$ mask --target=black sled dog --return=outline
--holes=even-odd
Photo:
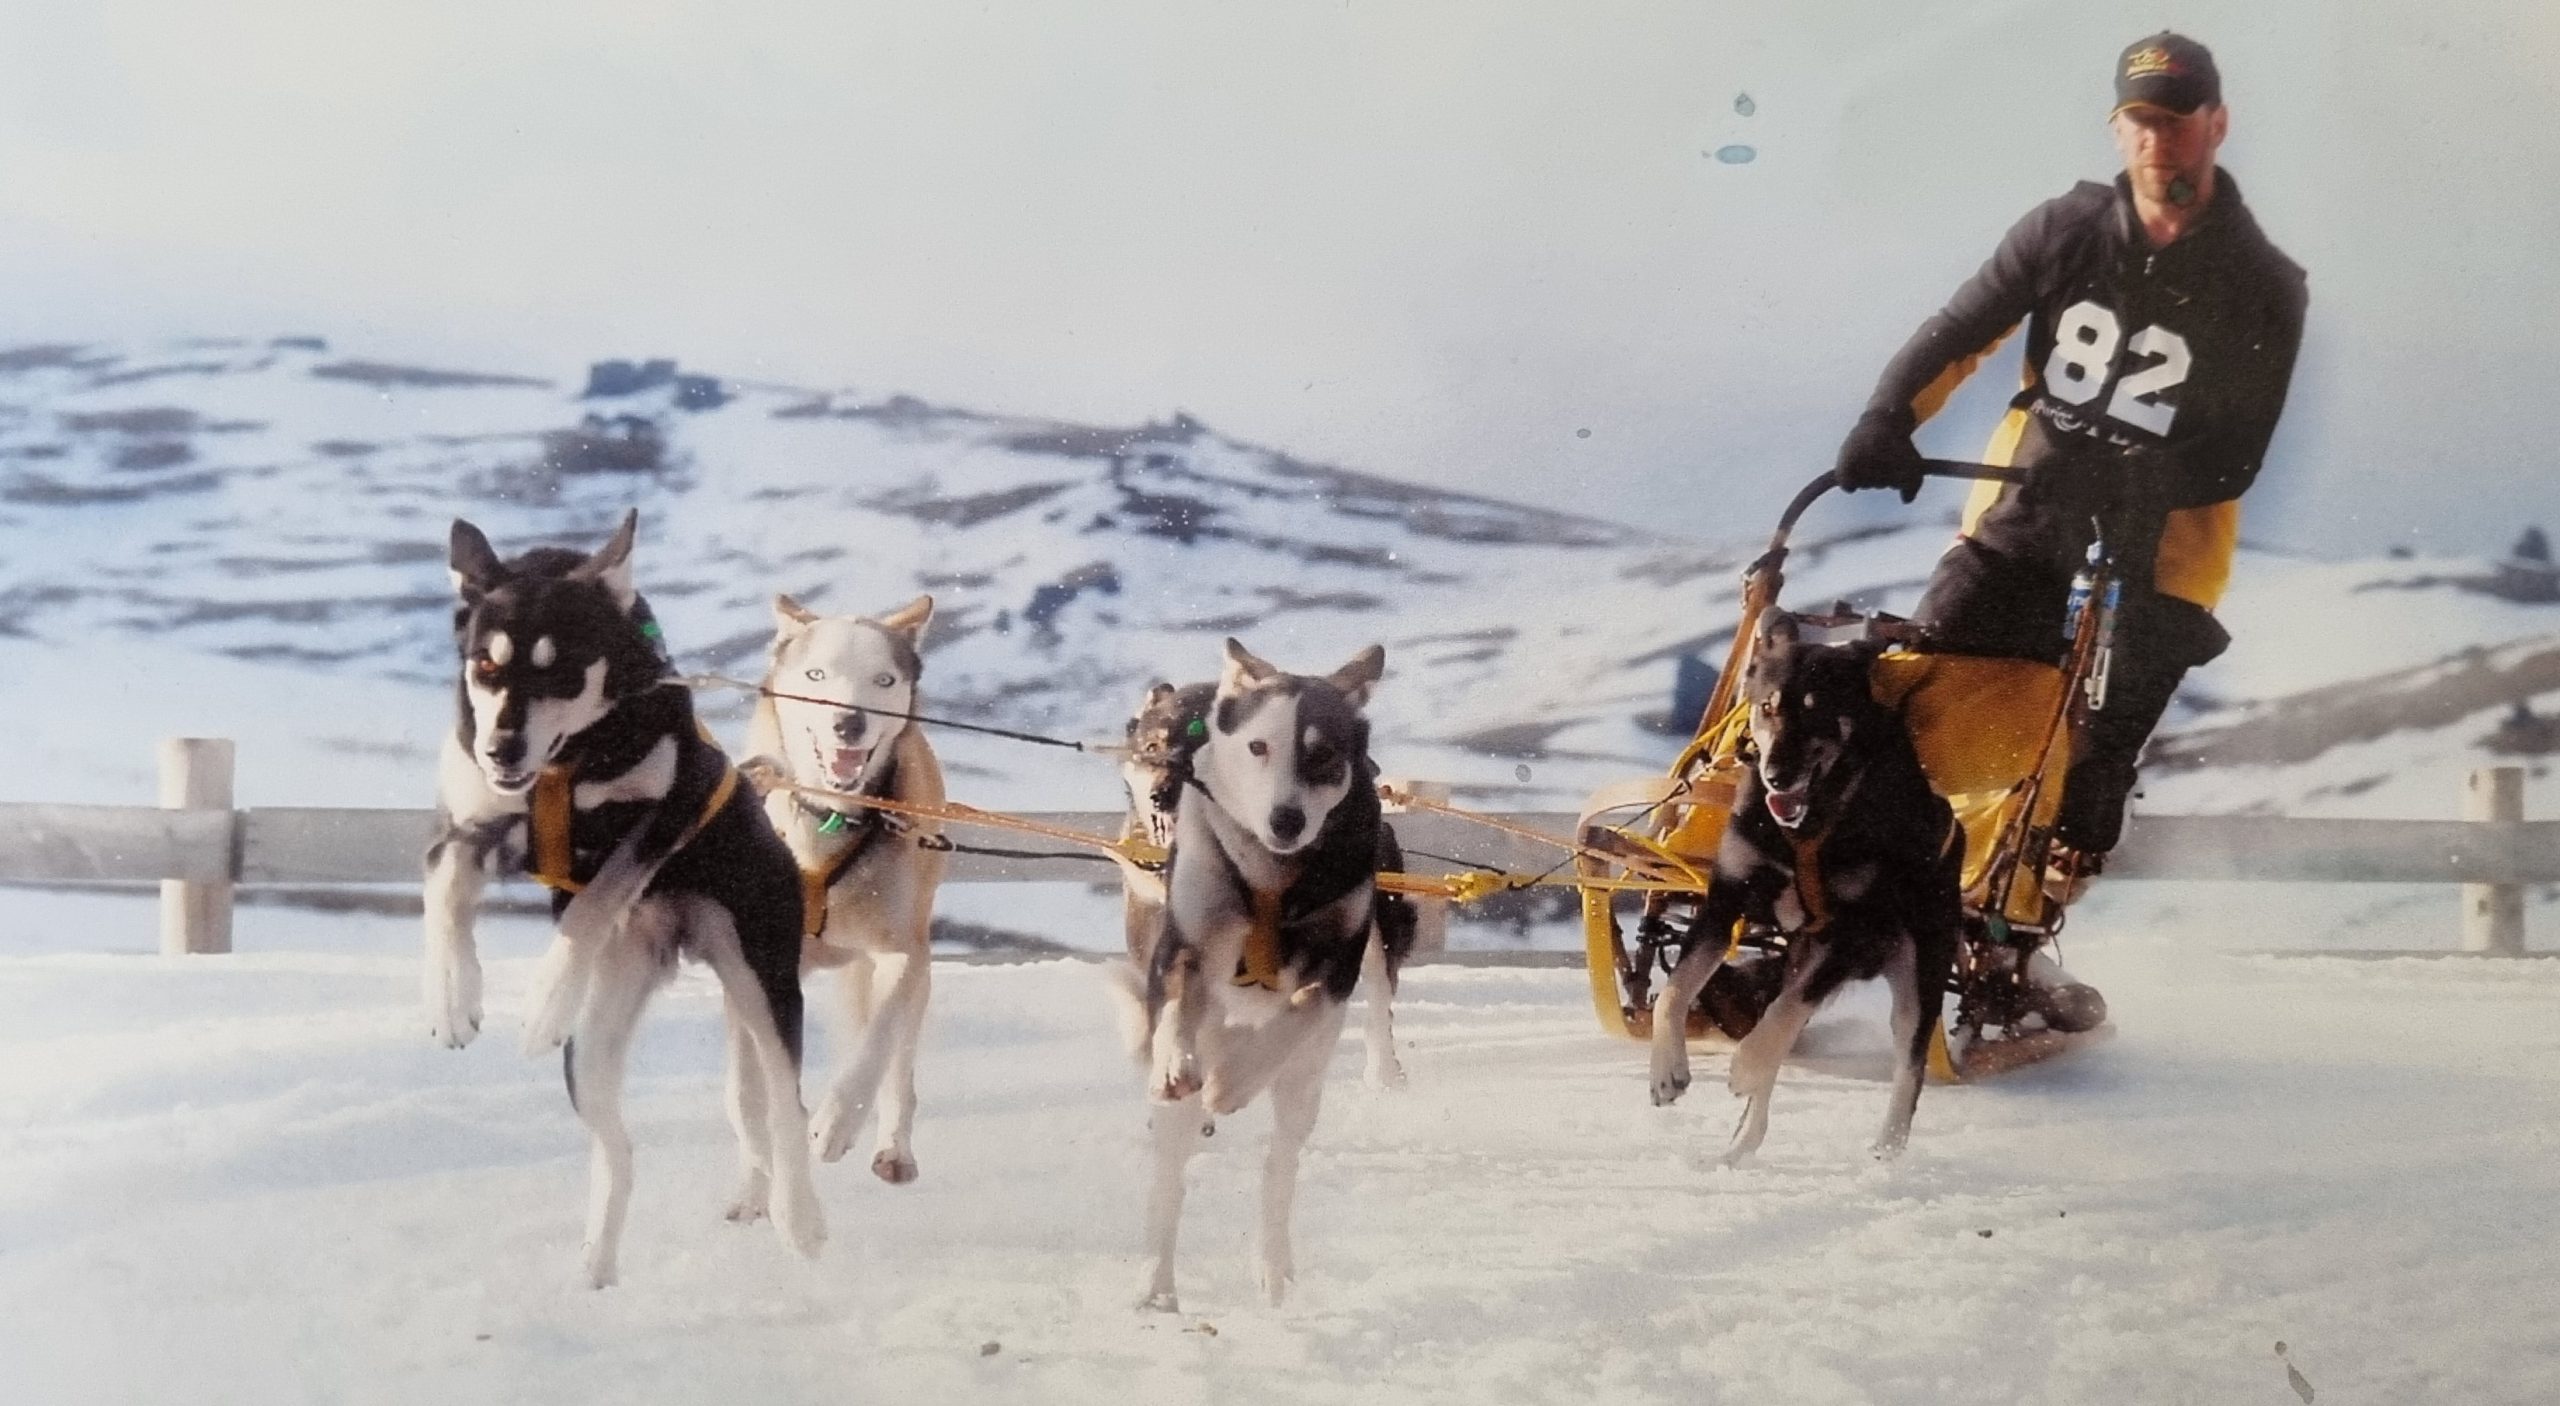
[[[1383,671],[1385,653],[1374,645],[1325,678],[1285,674],[1229,639],[1226,662],[1178,800],[1160,927],[1146,954],[1145,1027],[1156,1163],[1146,1214],[1152,1273],[1141,1307],[1176,1312],[1174,1261],[1187,1165],[1215,1115],[1236,1111],[1268,1089],[1275,1117],[1261,1195],[1259,1283],[1272,1303],[1282,1300],[1295,1277],[1290,1220],[1300,1154],[1317,1121],[1325,1076],[1375,931],[1389,918],[1377,889],[1382,823],[1363,709]]]
[[[457,718],[440,751],[438,829],[426,857],[426,996],[432,1034],[451,1048],[467,1044],[480,1026],[480,973],[471,927],[490,865],[520,865],[552,889],[557,934],[531,991],[525,1045],[530,1054],[561,1047],[571,1101],[592,1135],[590,1193],[583,1261],[589,1283],[611,1285],[631,1186],[631,1145],[620,1110],[627,1054],[640,1011],[683,955],[708,964],[721,982],[729,1026],[729,1111],[739,1138],[744,1181],[729,1215],[744,1222],[770,1213],[787,1242],[804,1256],[820,1250],[826,1229],[811,1179],[807,1116],[798,1091],[802,1017],[800,880],[791,855],[722,753],[697,724],[688,691],[672,682],[630,569],[637,514],[595,555],[542,547],[503,562],[475,526],[454,522],[448,559],[457,599]]]
[[[1770,1097],[1781,1064],[1814,1012],[1847,981],[1885,977],[1892,991],[1896,1068],[1887,1114],[1873,1150],[1880,1159],[1895,1156],[1906,1144],[1959,941],[1961,839],[1949,805],[1931,789],[1901,720],[1873,700],[1868,684],[1869,648],[1801,644],[1794,619],[1773,609],[1765,618],[1742,684],[1751,733],[1750,764],[1723,835],[1691,944],[1658,997],[1653,1016],[1651,1091],[1657,1106],[1675,1101],[1691,1082],[1685,1036],[1687,1011],[1725,957],[1728,936],[1740,918],[1788,934],[1781,990],[1733,1053],[1727,1086],[1747,1102],[1724,1159],[1736,1164],[1754,1153],[1765,1135]]]

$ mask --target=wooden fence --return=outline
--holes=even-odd
[[[161,808],[0,802],[0,883],[71,884],[160,882],[162,949],[174,953],[229,951],[236,888],[416,884],[434,818],[425,809],[233,808],[232,743],[219,739],[172,739],[161,744]],[[2524,953],[2524,886],[2560,882],[2560,822],[2523,820],[2523,772],[2508,766],[2469,774],[2463,820],[2444,822],[2244,816],[2137,816],[2107,870],[2109,881],[2185,880],[2460,884],[2462,888],[2462,950],[2508,956]],[[1439,815],[1400,815],[1396,829],[1408,850],[1516,872],[1544,872],[1564,856],[1560,849]],[[948,871],[953,882],[1090,881],[1111,876],[1108,868],[1078,858],[1024,858],[958,853]],[[1119,812],[1041,812],[1032,818],[1097,834],[1117,833]],[[1499,817],[1559,837],[1570,832],[1576,817],[1564,812],[1508,812]],[[1019,849],[1019,835],[953,826],[958,840]],[[1410,866],[1419,873],[1446,873],[1451,866],[1415,853]]]

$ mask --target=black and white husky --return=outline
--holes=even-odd
[[[1814,1012],[1847,981],[1883,977],[1891,988],[1896,1070],[1884,1124],[1872,1149],[1879,1158],[1897,1155],[1907,1140],[1959,941],[1961,839],[1948,804],[1931,789],[1902,720],[1873,699],[1868,647],[1800,644],[1793,618],[1771,610],[1762,624],[1741,682],[1752,742],[1751,760],[1722,837],[1690,945],[1657,998],[1652,1025],[1651,1095],[1657,1106],[1675,1101],[1691,1082],[1685,1038],[1687,1012],[1723,960],[1738,918],[1788,933],[1781,990],[1733,1052],[1728,1078],[1730,1091],[1747,1102],[1724,1158],[1735,1164],[1753,1154],[1765,1135],[1769,1103],[1780,1066]]]
[[[767,814],[787,842],[806,885],[806,965],[834,969],[850,1046],[817,1109],[813,1138],[823,1160],[840,1160],[877,1103],[881,1124],[871,1168],[882,1180],[903,1185],[919,1175],[911,1141],[915,1104],[914,1063],[930,988],[930,923],[946,855],[922,843],[941,832],[938,823],[776,788],[766,799]],[[919,645],[934,606],[928,595],[876,618],[818,616],[786,596],[775,597],[776,636],[748,736],[748,751],[805,787],[934,805],[945,800],[943,775],[926,733],[912,723],[921,668]]]
[[[1160,682],[1152,685],[1127,723],[1120,767],[1128,804],[1121,837],[1171,850],[1178,802],[1196,754],[1208,734],[1208,715],[1217,690],[1214,682],[1181,686]],[[1401,1087],[1407,1078],[1395,1050],[1392,1007],[1400,970],[1415,941],[1417,916],[1402,895],[1381,894],[1378,925],[1364,956],[1361,981],[1367,997],[1364,1033],[1366,1083],[1375,1088]],[[1142,987],[1162,924],[1165,896],[1163,874],[1124,860],[1124,930],[1134,983],[1127,1004],[1143,1023]],[[1401,872],[1404,862],[1391,823],[1380,822],[1378,871]],[[1127,1032],[1143,1058],[1144,1025]]]
[[[620,1108],[627,1054],[640,1011],[683,954],[710,965],[722,984],[729,1026],[730,1101],[746,1175],[732,1219],[771,1215],[787,1241],[804,1256],[818,1252],[826,1231],[810,1175],[807,1121],[798,1086],[801,1031],[799,880],[789,852],[695,719],[689,693],[670,681],[631,577],[636,514],[593,556],[543,547],[502,562],[478,528],[456,520],[448,558],[457,599],[457,720],[441,748],[438,827],[426,863],[427,1005],[432,1033],[450,1047],[466,1045],[480,1025],[480,975],[471,926],[491,862],[522,863],[552,888],[557,934],[534,985],[525,1039],[529,1053],[566,1046],[563,1074],[593,1143],[583,1268],[593,1286],[612,1284],[631,1185],[631,1146]]]
[[[1384,653],[1375,645],[1324,678],[1285,674],[1229,639],[1225,665],[1177,809],[1162,928],[1147,962],[1146,1004],[1155,1170],[1146,1216],[1153,1268],[1143,1308],[1178,1309],[1173,1264],[1188,1163],[1215,1114],[1232,1113],[1268,1089],[1275,1119],[1261,1197],[1259,1284],[1273,1303],[1281,1301],[1294,1278],[1290,1217],[1300,1153],[1317,1120],[1325,1076],[1380,916],[1377,887],[1381,816],[1363,709],[1383,671]]]

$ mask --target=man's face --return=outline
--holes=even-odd
[[[2186,206],[2206,189],[2218,149],[2228,130],[2228,108],[2215,103],[2184,115],[2147,105],[2129,107],[2115,114],[2109,124],[2135,193],[2154,204]]]

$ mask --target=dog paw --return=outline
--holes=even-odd
[[[919,1177],[919,1167],[911,1155],[892,1150],[884,1150],[876,1154],[871,1165],[873,1173],[882,1181],[892,1185],[905,1185],[914,1182]]]
[[[1200,1088],[1204,1106],[1214,1115],[1226,1115],[1238,1112],[1248,1100],[1244,1094],[1228,1086],[1225,1081],[1212,1074]]]
[[[430,1017],[430,1038],[445,1049],[459,1050],[465,1048],[475,1039],[481,1028],[481,1015],[477,1010],[449,1012]]]
[[[733,1224],[748,1225],[765,1219],[768,1213],[769,1179],[763,1171],[746,1174],[724,1217]]]
[[[1294,1284],[1294,1266],[1287,1256],[1263,1258],[1257,1265],[1257,1285],[1266,1302],[1275,1307],[1282,1305]]]
[[[1658,1046],[1654,1053],[1651,1086],[1651,1097],[1654,1107],[1667,1106],[1677,1101],[1690,1086],[1691,1074],[1685,1046],[1673,1044],[1667,1050]]]
[[[1406,1072],[1401,1063],[1390,1053],[1382,1058],[1370,1060],[1365,1070],[1365,1081],[1371,1089],[1392,1090],[1404,1088],[1407,1082]]]
[[[545,1020],[538,1017],[527,1021],[521,1041],[521,1051],[527,1058],[541,1057],[557,1051],[567,1043],[566,1022],[562,1020]]]
[[[1174,1058],[1162,1058],[1157,1061],[1151,1077],[1151,1096],[1159,1102],[1178,1102],[1203,1090],[1196,1058],[1186,1053]]]
[[[772,1209],[775,1226],[792,1250],[803,1259],[817,1259],[827,1240],[827,1229],[824,1214],[812,1186],[804,1180],[801,1184],[788,1188]]]
[[[1890,1135],[1878,1139],[1869,1149],[1870,1156],[1879,1163],[1888,1163],[1898,1159],[1907,1148],[1908,1138],[1906,1134]]]
[[[586,1282],[591,1289],[601,1290],[614,1286],[618,1281],[617,1257],[613,1249],[590,1244],[584,1247],[582,1266]]]
[[[522,1038],[522,1052],[529,1057],[543,1056],[559,1049],[566,1043],[585,993],[581,984],[573,979],[564,944],[555,944],[554,954],[546,960],[534,983]]]
[[[834,1163],[846,1156],[869,1112],[868,1105],[832,1091],[824,1098],[812,1123],[811,1140],[813,1150],[821,1162]]]
[[[426,1001],[431,1038],[447,1049],[460,1049],[468,1046],[480,1031],[483,1015],[477,963],[431,966]]]
[[[1177,1295],[1172,1289],[1155,1289],[1145,1294],[1135,1305],[1136,1311],[1149,1313],[1178,1314],[1181,1310]]]

